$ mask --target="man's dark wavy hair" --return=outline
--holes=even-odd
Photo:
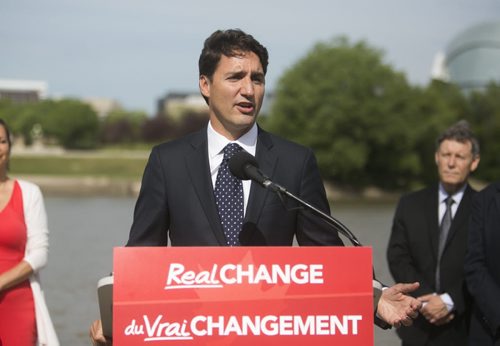
[[[199,58],[199,76],[203,75],[211,79],[223,54],[228,57],[234,57],[246,52],[253,52],[258,56],[264,71],[264,76],[267,72],[268,60],[268,52],[266,48],[250,35],[239,29],[231,29],[227,30],[217,30],[205,40],[203,48]]]

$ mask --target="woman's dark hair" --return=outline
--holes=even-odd
[[[0,126],[3,126],[5,130],[7,139],[7,141],[9,148],[9,157],[10,155],[10,154],[12,146],[10,132],[8,127],[5,121],[1,118],[0,119]],[[9,170],[9,166],[10,166],[9,162],[7,162],[7,170]]]
[[[10,132],[8,127],[5,121],[1,118],[0,119],[0,126],[3,126],[5,130],[8,144],[9,144],[9,151],[10,153],[11,143]]]

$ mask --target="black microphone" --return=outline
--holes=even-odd
[[[265,188],[267,188],[279,194],[284,194],[298,202],[304,207],[317,214],[331,226],[350,240],[354,246],[361,246],[360,242],[350,230],[338,220],[320,210],[299,198],[288,191],[283,187],[271,181],[269,177],[262,173],[254,156],[243,150],[233,155],[229,160],[228,164],[230,172],[236,177],[241,180],[253,180]]]
[[[275,192],[283,192],[286,190],[277,184],[273,183],[269,178],[260,171],[258,164],[254,156],[243,150],[242,151],[235,153],[229,160],[228,164],[230,172],[240,180],[252,180],[258,183],[265,188],[269,188]]]

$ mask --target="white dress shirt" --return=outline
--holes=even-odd
[[[439,215],[439,224],[440,224],[444,216],[446,209],[446,204],[445,200],[448,196],[448,194],[444,189],[442,185],[440,183],[439,188],[439,211],[438,209]],[[455,215],[457,210],[465,191],[466,187],[466,185],[464,185],[461,189],[451,196],[454,202],[451,206],[452,215],[452,219]]]
[[[438,217],[439,217],[438,221],[440,225],[446,210],[446,203],[445,201],[448,196],[448,194],[445,190],[441,184],[439,186],[439,204]],[[452,218],[454,217],[458,208],[465,191],[467,185],[464,185],[460,190],[451,196],[454,202],[451,206]],[[444,293],[440,295],[440,296],[444,303],[446,304],[448,311],[452,311],[454,307],[454,303],[451,297],[448,293]]]
[[[218,171],[224,156],[223,150],[226,145],[230,143],[236,143],[242,147],[246,151],[250,154],[255,156],[258,130],[257,126],[255,123],[249,131],[235,141],[231,141],[214,130],[210,122],[209,123],[207,129],[208,149],[208,153],[210,169],[213,186],[215,189],[216,180]],[[244,180],[243,182],[244,208],[244,214],[246,211],[251,184],[251,180]]]

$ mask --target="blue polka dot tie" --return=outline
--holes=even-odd
[[[239,234],[242,228],[244,213],[244,208],[243,189],[241,180],[237,179],[229,170],[228,163],[229,159],[236,153],[243,149],[236,143],[229,143],[224,149],[224,157],[219,169],[216,181],[215,190],[215,197],[220,219],[225,235],[228,246],[236,246],[240,245],[239,240]]]

